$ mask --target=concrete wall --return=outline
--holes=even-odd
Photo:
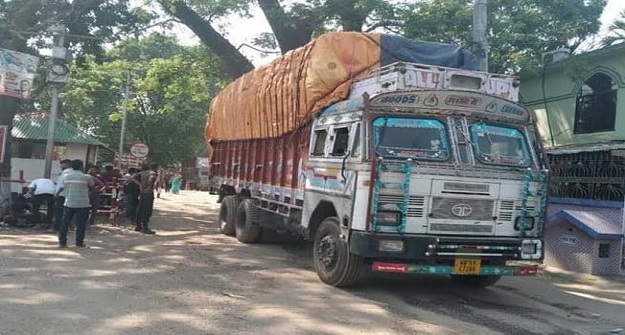
[[[538,127],[546,148],[557,147],[569,145],[579,145],[595,143],[603,143],[615,140],[625,141],[625,82],[623,78],[625,74],[625,45],[611,47],[577,56],[572,56],[568,59],[549,64],[544,71],[540,68],[525,72],[521,77],[520,91],[524,103],[536,116]],[[610,75],[618,85],[616,118],[614,131],[586,134],[573,134],[574,127],[576,95],[581,84],[598,71]]]
[[[32,180],[43,177],[45,166],[45,160],[41,159],[29,159],[12,157],[11,162],[11,178],[14,182],[11,182],[11,192],[20,192],[23,186],[27,186]],[[62,159],[80,159],[86,162],[88,146],[83,144],[68,144],[66,155]],[[60,164],[58,160],[52,162],[51,176],[55,181],[60,172]],[[20,179],[21,175],[20,172],[21,172],[26,183],[23,184],[15,181]]]

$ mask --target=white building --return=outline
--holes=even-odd
[[[19,114],[15,116],[11,133],[11,192],[20,192],[22,187],[28,185],[32,180],[43,177],[45,165],[45,155],[48,130],[49,113],[41,112]],[[110,151],[103,143],[94,138],[63,120],[57,119],[55,126],[55,142],[51,174],[53,181],[60,172],[60,159],[82,159],[85,165],[97,163],[99,153],[103,150]]]

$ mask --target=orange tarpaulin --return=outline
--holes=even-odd
[[[230,84],[215,97],[210,108],[205,134],[207,140],[227,140],[276,137],[296,129],[303,125],[322,108],[347,97],[352,80],[368,74],[371,70],[380,67],[380,35],[375,33],[339,32],[325,34],[303,46],[290,52],[268,64],[247,73]]]

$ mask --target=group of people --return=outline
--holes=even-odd
[[[155,234],[149,227],[149,222],[152,215],[154,200],[154,190],[158,187],[157,178],[158,165],[143,166],[140,170],[132,168],[123,176],[118,169],[108,166],[100,173],[98,166],[92,166],[84,173],[84,163],[80,160],[71,160],[65,159],[60,162],[62,172],[55,184],[51,179],[41,178],[32,181],[13,202],[12,211],[18,215],[31,215],[36,224],[40,221],[39,210],[44,203],[47,208],[45,222],[58,232],[59,247],[67,247],[67,234],[71,223],[75,223],[76,231],[76,247],[84,247],[86,226],[89,221],[93,222],[99,206],[100,194],[112,184],[116,186],[118,182],[123,182],[123,193],[125,214],[135,225],[135,230],[147,234]]]

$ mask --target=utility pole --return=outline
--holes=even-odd
[[[479,61],[479,70],[487,73],[489,69],[488,62],[488,58],[489,50],[487,38],[487,0],[474,0],[473,25],[473,33],[474,51]]]
[[[124,102],[123,107],[123,115],[121,132],[118,152],[119,154],[119,158],[117,164],[117,166],[121,168],[121,164],[123,151],[125,132],[127,116],[128,103],[129,95],[129,90],[131,74],[130,68],[127,73],[125,88]]]
[[[54,34],[54,44],[52,52],[52,65],[48,73],[46,80],[50,85],[51,105],[48,122],[48,132],[45,156],[44,177],[51,178],[51,170],[53,157],[56,122],[58,111],[58,96],[59,90],[67,81],[69,70],[66,64],[70,57],[68,50],[64,48],[64,43],[65,25],[59,24],[47,29]]]

